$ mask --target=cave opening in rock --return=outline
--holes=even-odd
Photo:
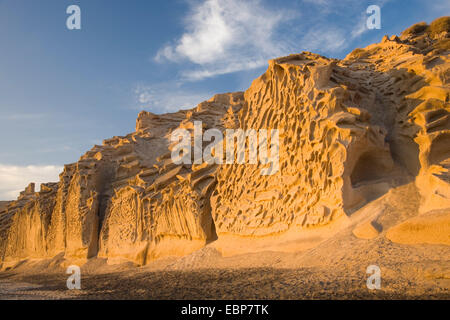
[[[354,187],[364,184],[376,181],[385,177],[388,175],[391,167],[386,158],[386,155],[377,151],[370,151],[362,154],[359,158],[355,165],[350,177],[353,188]]]

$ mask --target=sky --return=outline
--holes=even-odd
[[[0,200],[13,200],[29,182],[44,182],[57,181],[63,165],[77,161],[82,154],[104,139],[133,132],[137,115],[142,109],[156,113],[172,112],[193,107],[217,93],[247,90],[253,80],[265,71],[268,59],[309,50],[332,58],[343,58],[356,47],[364,47],[380,40],[386,34],[398,34],[412,24],[422,21],[430,22],[438,17],[450,14],[450,0],[339,0],[151,0],[0,0],[0,136]],[[366,11],[369,5],[378,5],[381,9],[381,29],[368,29],[365,22],[369,16]],[[66,23],[70,15],[66,11],[70,5],[78,5],[81,11],[81,30],[68,30]]]

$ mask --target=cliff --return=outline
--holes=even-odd
[[[32,183],[15,201],[0,209],[0,259],[5,267],[27,258],[50,258],[62,252],[68,261],[83,261],[98,256],[114,261],[129,260],[142,265],[160,257],[186,255],[214,241],[223,252],[232,252],[257,250],[259,244],[275,243],[287,235],[300,237],[316,230],[325,230],[320,237],[330,237],[356,213],[381,200],[389,203],[389,194],[403,186],[412,187],[419,197],[419,208],[414,217],[403,217],[399,212],[394,224],[372,223],[368,217],[355,230],[355,236],[369,238],[379,233],[379,226],[390,229],[386,236],[392,241],[403,243],[437,243],[450,245],[450,141],[449,64],[450,40],[449,17],[443,17],[429,25],[419,24],[408,29],[400,36],[384,37],[381,42],[354,51],[341,61],[306,52],[271,60],[268,69],[244,92],[219,94],[191,109],[163,115],[141,112],[138,116],[135,133],[106,140],[83,155],[78,162],[65,166],[58,183],[43,184],[37,194]],[[174,147],[171,136],[176,129],[187,129],[193,136],[196,122],[201,122],[203,130],[214,128],[224,133],[228,129],[279,130],[279,169],[272,175],[261,175],[262,164],[238,164],[236,153],[232,164],[175,164],[170,154]]]

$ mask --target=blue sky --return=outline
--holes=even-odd
[[[397,34],[407,27],[419,21],[430,22],[437,17],[450,14],[450,1],[382,0],[361,1],[355,0],[247,0],[176,0],[170,1],[122,0],[0,0],[0,135],[0,200],[13,199],[28,182],[57,181],[62,164],[74,162],[86,151],[106,138],[133,132],[138,111],[145,110],[160,113],[189,108],[217,93],[244,90],[267,68],[267,59],[303,51],[312,51],[332,57],[342,58],[355,47],[364,47],[381,39],[384,34]],[[373,4],[381,6],[381,30],[369,30],[365,27],[367,7]],[[66,26],[67,7],[74,4],[81,8],[82,30],[68,30]]]

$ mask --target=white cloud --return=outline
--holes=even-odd
[[[193,70],[189,70],[182,72],[182,78],[191,81],[201,80],[207,78],[213,77],[219,75],[231,73],[243,70],[248,70],[258,68],[267,65],[267,59],[261,59],[259,60],[251,60],[240,62],[230,62],[230,64],[226,66],[214,68],[208,68]]]
[[[322,28],[312,29],[303,37],[302,42],[304,50],[313,51],[319,50],[326,51],[338,51],[342,49],[346,46],[346,36],[345,32],[341,30],[336,28],[332,29]]]
[[[18,196],[20,192],[24,190],[27,185],[31,182],[36,183],[36,191],[39,189],[40,183],[53,182],[59,181],[59,173],[63,171],[63,167],[54,165],[40,166],[31,165],[27,166],[17,166],[0,164],[0,200],[15,200]]]
[[[213,96],[213,93],[205,92],[193,92],[178,88],[176,85],[171,86],[167,84],[162,84],[158,85],[139,85],[135,87],[134,91],[136,103],[138,105],[137,109],[145,110],[149,110],[156,113],[174,112],[183,109],[189,109],[194,107],[201,102],[207,100]]]
[[[364,13],[363,13],[360,18],[358,22],[355,26],[351,32],[351,35],[352,39],[360,36],[369,30],[367,27],[367,20],[368,16]]]
[[[183,75],[187,80],[198,80],[216,75],[260,67],[270,58],[289,52],[283,45],[274,38],[275,32],[282,22],[289,20],[294,15],[280,9],[266,9],[259,0],[240,1],[236,0],[207,0],[201,3],[195,2],[192,6],[191,11],[185,20],[185,32],[174,44],[165,46],[157,52],[155,60],[161,62],[165,60],[176,62],[189,61],[200,66],[199,70],[186,71]]]
[[[267,66],[267,60],[302,51],[318,51],[324,54],[340,53],[354,41],[368,31],[366,25],[368,3],[355,0],[304,0],[300,3],[291,3],[282,8],[269,6],[269,0],[250,0],[246,1],[236,0],[187,0],[191,7],[185,18],[184,32],[175,40],[158,51],[154,59],[161,63],[167,61],[179,63],[181,81],[197,81],[225,74],[259,68]],[[382,7],[391,0],[374,0],[373,3]],[[338,21],[345,21],[338,25]]]

